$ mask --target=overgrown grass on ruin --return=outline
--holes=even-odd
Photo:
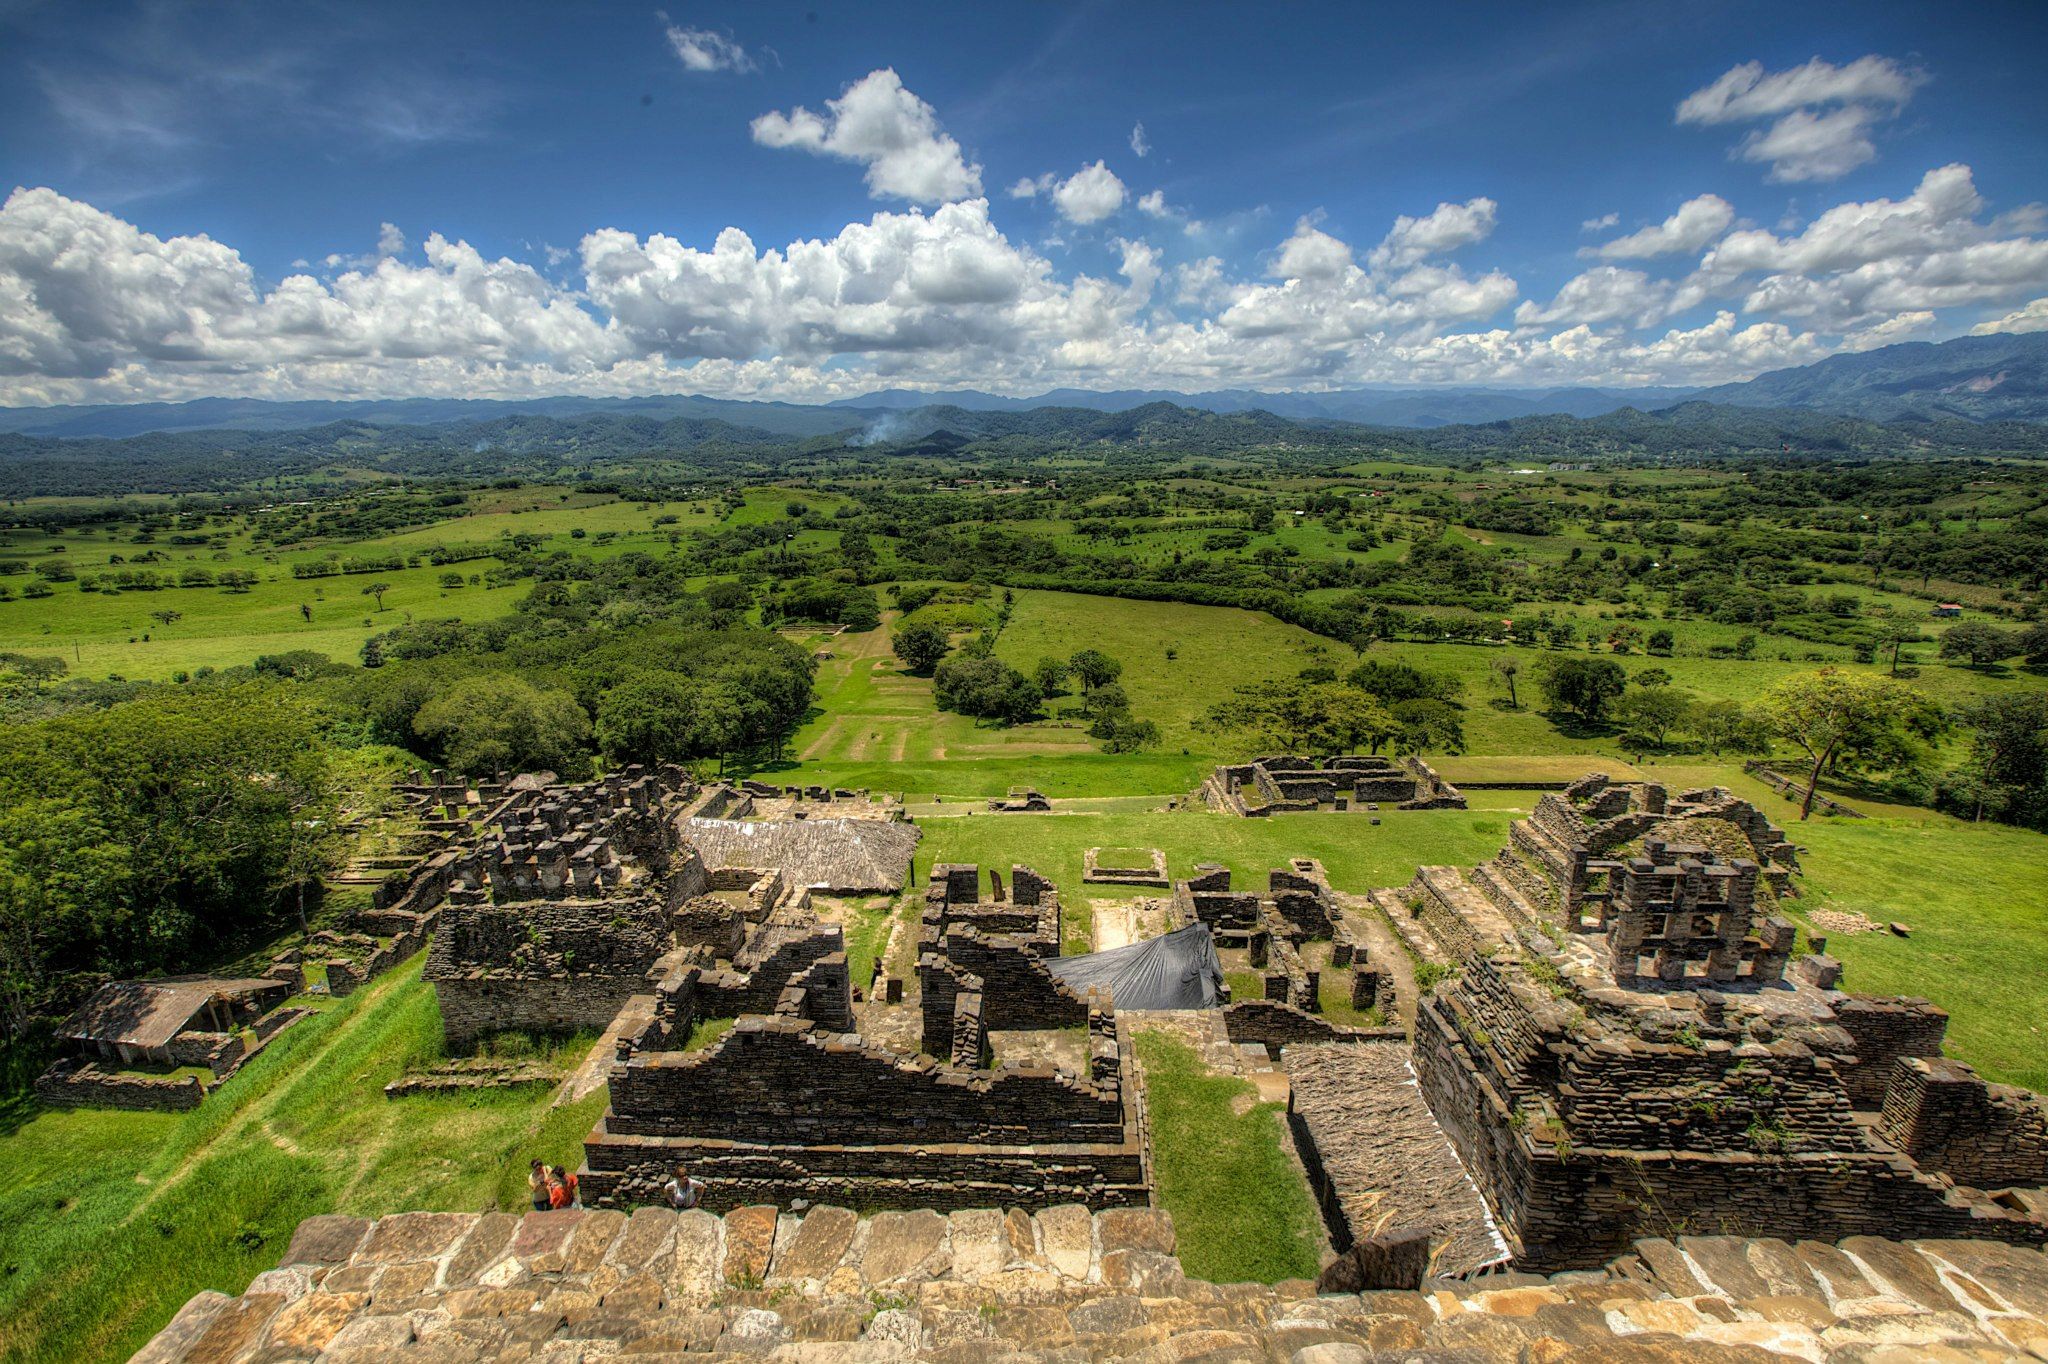
[[[1140,1032],[1135,1043],[1144,1072],[1159,1203],[1174,1217],[1180,1259],[1189,1276],[1220,1283],[1312,1278],[1319,1268],[1323,1236],[1317,1209],[1301,1172],[1282,1145],[1280,1104],[1249,1102],[1256,1091],[1243,1079],[1210,1073],[1195,1052],[1177,1039],[1157,1032]]]
[[[382,1085],[442,1054],[438,1008],[416,960],[295,1026],[190,1114],[44,1111],[0,1138],[0,1359],[11,1361],[125,1360],[191,1296],[204,1288],[239,1293],[253,1275],[273,1266],[302,1218],[329,1210],[375,1216],[401,1209],[482,1210],[525,1206],[525,1161],[535,1156],[572,1167],[580,1162],[580,1141],[607,1103],[603,1088],[578,1104],[551,1109],[546,1088],[387,1100]]]

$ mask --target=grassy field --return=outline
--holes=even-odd
[[[1089,846],[1155,848],[1165,852],[1171,877],[1187,878],[1197,862],[1215,862],[1229,867],[1238,886],[1264,885],[1265,873],[1298,855],[1322,859],[1335,888],[1352,893],[1406,882],[1420,863],[1472,865],[1497,851],[1507,838],[1507,824],[1521,809],[1388,812],[1377,828],[1359,813],[1310,813],[1262,819],[1236,818],[1195,808],[1153,813],[1001,815],[987,814],[927,821],[915,863],[921,880],[935,862],[977,864],[1007,871],[1013,862],[1028,865],[1063,888],[1080,887],[1084,853]],[[1137,888],[1087,887],[1088,895],[1157,894]]]
[[[1844,962],[1846,987],[1864,993],[1926,996],[1951,1013],[1948,1050],[1994,1079],[2048,1092],[2048,864],[2048,836],[1990,824],[1970,824],[1934,815],[1918,819],[1814,820],[1793,829],[1792,837],[1804,847],[1804,899],[1792,902],[1796,917],[1813,908],[1859,911],[1881,924],[1904,922],[1913,936],[1901,939],[1886,932],[1829,935],[1828,951]]]
[[[671,553],[670,532],[773,521],[793,502],[826,516],[844,500],[826,493],[768,487],[747,490],[745,502],[721,523],[718,502],[634,502],[614,496],[527,485],[517,490],[477,489],[440,522],[366,537],[259,543],[252,534],[254,517],[221,514],[208,523],[206,546],[139,540],[133,522],[111,522],[56,533],[18,528],[0,530],[0,557],[29,565],[58,558],[79,576],[97,576],[119,568],[146,568],[173,583],[186,569],[249,571],[257,580],[244,592],[213,586],[167,586],[155,591],[82,592],[75,581],[55,583],[49,597],[0,601],[0,650],[61,654],[75,675],[165,680],[177,672],[246,664],[265,654],[308,648],[343,662],[355,662],[365,639],[406,620],[485,620],[508,613],[530,588],[523,582],[495,588],[471,581],[499,564],[495,557],[313,578],[294,578],[291,568],[333,556],[423,555],[434,547],[487,546],[514,535],[542,538],[544,551],[567,550],[593,558],[628,552]],[[373,582],[388,586],[380,602],[362,590]],[[836,538],[836,532],[806,530],[805,538]],[[166,624],[152,614],[175,610],[180,618]],[[0,579],[18,588],[31,579],[19,575]],[[462,577],[460,587],[442,584],[450,572]]]
[[[526,1161],[535,1156],[575,1167],[582,1139],[607,1102],[603,1089],[579,1104],[552,1109],[544,1086],[452,1097],[384,1098],[382,1085],[441,1052],[439,1013],[415,960],[286,1032],[197,1109],[185,1114],[33,1110],[21,1099],[0,1149],[0,1358],[33,1362],[126,1359],[192,1294],[206,1288],[238,1293],[253,1274],[274,1266],[298,1221],[314,1213],[513,1209],[524,1205]]]
[[[1302,1175],[1281,1144],[1281,1105],[1250,1102],[1255,1092],[1245,1080],[1211,1073],[1187,1044],[1162,1033],[1140,1032],[1136,1046],[1145,1074],[1159,1203],[1174,1217],[1180,1259],[1188,1275],[1220,1283],[1312,1278],[1318,1270],[1322,1243],[1320,1217]]]

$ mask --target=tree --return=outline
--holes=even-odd
[[[1083,706],[1086,713],[1092,716],[1110,715],[1127,712],[1130,708],[1127,693],[1119,684],[1112,682],[1090,688],[1083,693]]]
[[[700,688],[684,677],[650,672],[636,675],[600,695],[594,734],[607,765],[678,763],[719,751],[702,726],[703,717],[698,704]]]
[[[161,609],[150,612],[151,618],[158,622],[160,626],[167,627],[182,619],[182,612],[172,609]]]
[[[385,609],[384,594],[390,590],[388,584],[381,582],[373,582],[362,588],[362,594],[374,597],[376,604],[376,609],[381,612]]]
[[[1390,709],[1391,717],[1398,727],[1394,740],[1395,749],[1403,754],[1431,752],[1459,753],[1464,750],[1462,718],[1458,710],[1447,703],[1430,698],[1413,698],[1396,703]]]
[[[943,660],[934,671],[934,700],[940,708],[976,718],[993,720],[1006,724],[1020,723],[1036,714],[1043,698],[1034,682],[995,658],[960,654]]]
[[[1876,627],[1875,645],[1879,650],[1890,649],[1890,674],[1896,676],[1900,663],[1900,652],[1903,644],[1924,642],[1927,638],[1917,623],[1896,615],[1889,615],[1879,618]]]
[[[1570,657],[1550,659],[1538,679],[1552,710],[1571,714],[1588,724],[1599,723],[1610,704],[1626,691],[1627,676],[1622,666],[1611,659]]]
[[[1069,661],[1070,673],[1081,683],[1084,691],[1115,681],[1120,677],[1122,669],[1121,662],[1097,650],[1090,648],[1077,651]]]
[[[1682,690],[1668,686],[1654,686],[1630,691],[1613,704],[1613,716],[1627,732],[1647,740],[1647,744],[1636,749],[1639,754],[1651,747],[1662,748],[1670,732],[1682,722],[1693,706],[1693,698]]]
[[[1908,688],[1889,678],[1873,678],[1825,666],[1815,672],[1791,676],[1766,692],[1759,702],[1759,714],[1770,733],[1795,745],[1811,760],[1799,816],[1808,819],[1820,776],[1847,744],[1866,741],[1866,731],[1898,728],[1916,699]]]
[[[1754,753],[1763,751],[1768,736],[1760,720],[1736,701],[1722,699],[1694,703],[1684,718],[1681,728],[1717,757],[1728,751],[1739,753]]]
[[[1430,699],[1448,702],[1454,701],[1463,691],[1463,683],[1456,675],[1447,671],[1417,668],[1402,662],[1368,658],[1347,674],[1350,684],[1372,695],[1386,706],[1410,699]]]
[[[1997,816],[2038,828],[2048,826],[2048,692],[2026,691],[1979,697],[1961,708],[1958,716],[1968,736],[1969,755],[1962,767],[1943,780],[1943,791],[1973,809],[1975,818],[1982,818],[1987,808]]]
[[[421,706],[413,721],[414,732],[438,750],[451,768],[472,774],[503,770],[551,770],[570,773],[584,767],[584,746],[591,734],[589,719],[570,692],[553,689],[543,690],[515,673],[484,673],[462,679]]]
[[[931,675],[950,649],[950,639],[946,632],[927,622],[913,622],[898,629],[892,639],[892,650],[907,671],[917,675]]]
[[[33,655],[10,652],[0,653],[0,691],[10,690],[14,685],[24,685],[32,692],[40,694],[46,684],[67,674],[69,665],[58,655]]]
[[[1048,697],[1061,695],[1069,672],[1069,664],[1057,658],[1044,656],[1034,667],[1033,676],[1043,694]]]
[[[1982,622],[1961,622],[1943,633],[1938,651],[1942,659],[1963,658],[1973,667],[1984,668],[2003,659],[2020,654],[2022,647],[2019,636]]]
[[[1114,754],[1137,752],[1157,747],[1160,740],[1160,731],[1153,721],[1135,719],[1125,716],[1110,721],[1102,735],[1105,751]]]
[[[1509,708],[1513,710],[1519,710],[1516,681],[1521,667],[1513,656],[1502,656],[1494,659],[1491,665],[1492,671],[1504,681],[1508,692]]]
[[[1305,684],[1299,681],[1239,687],[1230,698],[1212,705],[1197,723],[1198,729],[1221,736],[1236,750],[1254,751],[1326,754],[1379,749],[1400,730],[1397,722],[1373,696],[1341,684]]]
[[[1668,656],[1674,651],[1675,641],[1673,632],[1667,628],[1660,628],[1651,632],[1647,638],[1647,652]]]

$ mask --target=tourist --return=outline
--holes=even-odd
[[[536,1211],[544,1211],[550,1209],[551,1203],[549,1180],[547,1168],[540,1159],[535,1159],[530,1163],[529,1188],[532,1207]]]
[[[704,1183],[689,1176],[684,1164],[678,1163],[671,1178],[663,1187],[663,1194],[670,1207],[678,1211],[698,1209],[707,1187]]]
[[[564,1209],[578,1206],[577,1178],[560,1167],[547,1167],[548,1206],[553,1209]]]

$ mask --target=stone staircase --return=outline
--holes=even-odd
[[[279,1268],[258,1276],[240,1297],[201,1292],[134,1358],[140,1364],[356,1364],[534,1360],[570,1364],[614,1358],[645,1364],[714,1358],[863,1363],[890,1361],[1272,1361],[1276,1364],[1523,1364],[1809,1360],[1863,1364],[2048,1358],[2048,1254],[1985,1241],[1893,1242],[1856,1237],[1836,1246],[1715,1236],[1646,1241],[1603,1271],[1432,1282],[1420,1290],[1317,1295],[1314,1283],[1215,1285],[1185,1276],[1170,1219],[1157,1210],[898,1212],[868,1217],[824,1206],[800,1217],[752,1206],[717,1217],[705,1212],[406,1213],[371,1221],[327,1214],[302,1223]]]

